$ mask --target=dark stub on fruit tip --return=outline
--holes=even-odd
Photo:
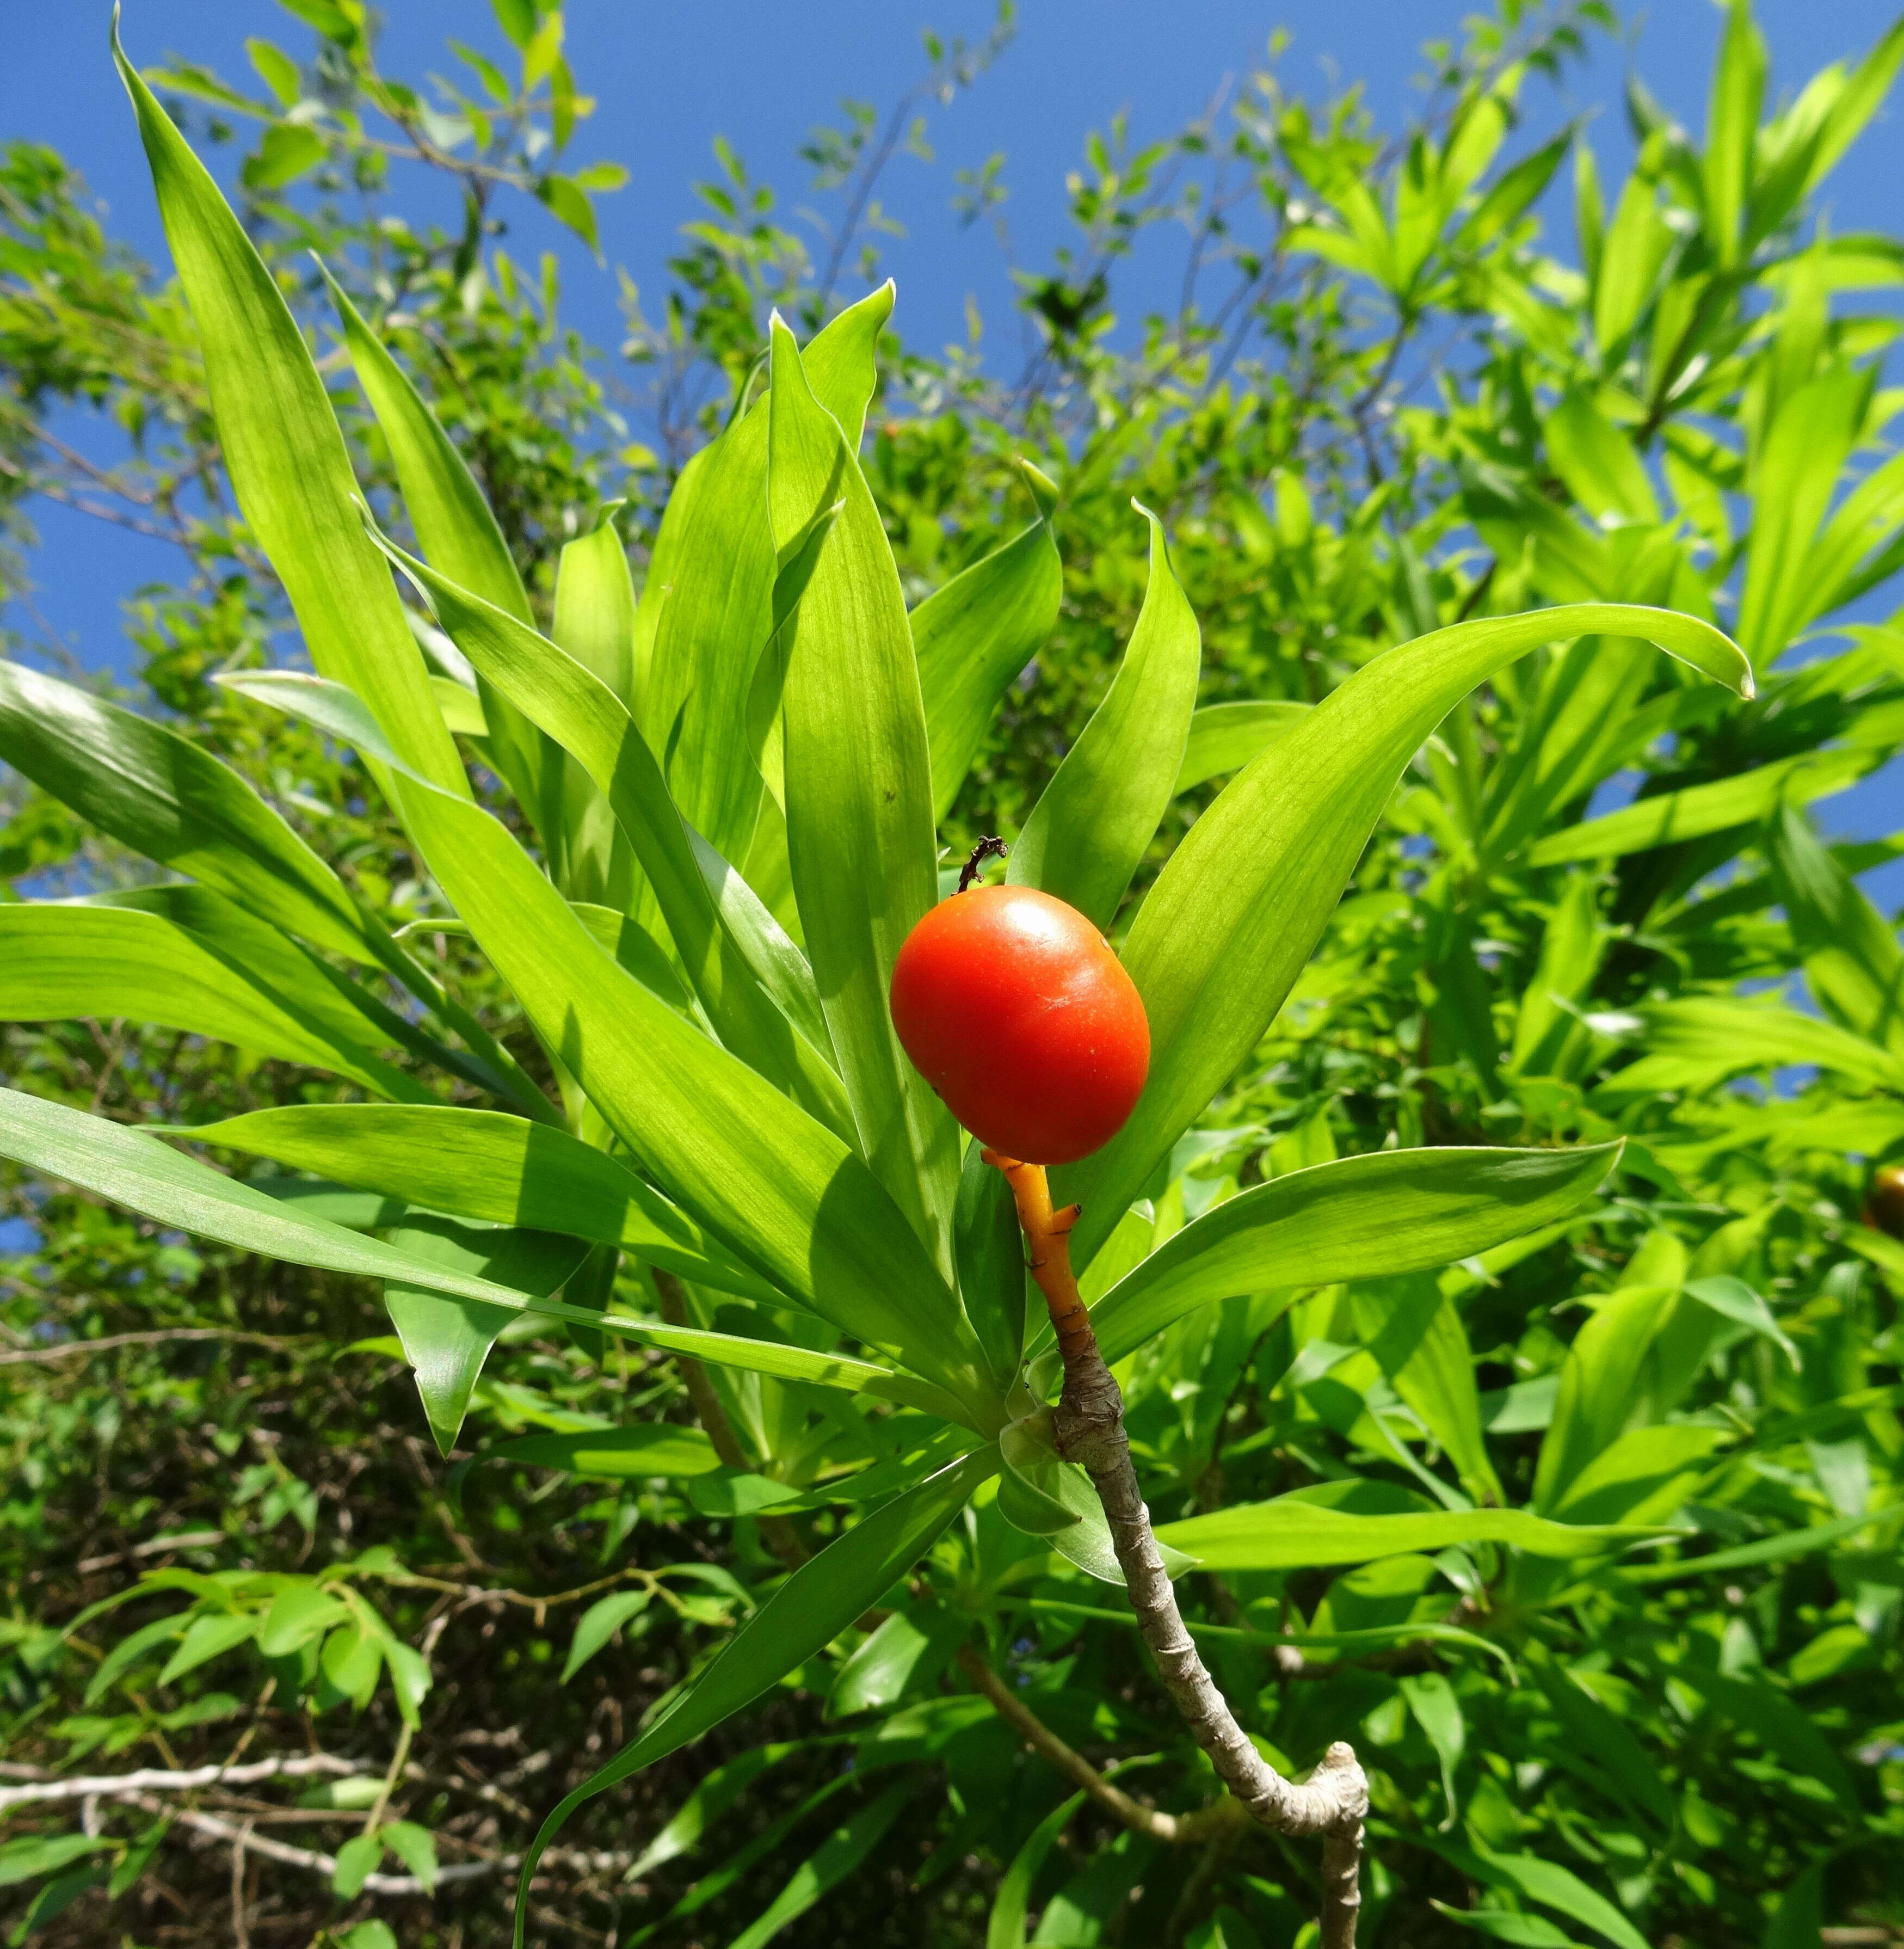
[[[989,858],[1006,858],[1010,850],[1008,845],[999,836],[985,836],[980,840],[961,872],[958,890],[961,894],[968,890]]]

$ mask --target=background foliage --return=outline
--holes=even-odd
[[[1904,58],[1904,30],[1775,108],[1748,11],[1725,30],[1710,116],[1692,132],[1627,99],[1640,141],[1627,182],[1563,137],[1530,148],[1514,104],[1605,23],[1601,8],[1505,5],[1439,69],[1418,128],[1371,127],[1352,92],[1330,101],[1253,75],[1222,123],[1133,148],[1094,136],[1073,179],[1070,250],[1022,281],[1037,350],[1016,374],[888,338],[864,461],[912,601],[1014,532],[1033,511],[1016,460],[1058,483],[1064,595],[1056,628],[1008,693],[942,835],[1015,833],[1129,639],[1145,588],[1148,507],[1201,624],[1207,716],[1141,887],[1222,781],[1286,720],[1390,644],[1440,623],[1564,601],[1669,604],[1722,620],[1753,657],[1760,695],[1746,707],[1638,645],[1544,653],[1461,706],[1418,757],[1297,993],[1254,1059],[1177,1152],[1147,1217],[1151,1242],[1248,1186],[1388,1145],[1628,1142],[1620,1173],[1585,1215],[1406,1292],[1265,1295],[1191,1316],[1138,1356],[1125,1382],[1147,1494],[1161,1523],[1351,1478],[1382,1485],[1385,1513],[1498,1503],[1579,1522],[1658,1522],[1661,1545],[1615,1562],[1475,1546],[1199,1574],[1185,1584],[1207,1655],[1256,1731],[1297,1767],[1353,1727],[1374,1778],[1377,1822],[1368,1940],[1679,1941],[1810,1948],[1904,1933],[1896,1282],[1904,1252],[1860,1221],[1868,1167],[1904,1149],[1904,953],[1855,877],[1904,846],[1834,843],[1828,795],[1904,747],[1904,632],[1868,617],[1904,558],[1883,307],[1904,242],[1831,235],[1813,211],[1833,166],[1878,110]],[[0,1873],[17,1924],[49,1941],[471,1944],[504,1939],[495,1869],[837,1518],[731,1516],[675,1364],[525,1320],[479,1382],[463,1452],[639,1421],[679,1425],[676,1453],[543,1447],[446,1479],[376,1294],[362,1282],[265,1265],[14,1173],[0,1238],[7,1785],[314,1755],[299,1772],[9,1812]],[[816,247],[722,150],[704,216],[617,359],[561,325],[552,270],[511,255],[511,212],[535,196],[586,238],[612,164],[571,165],[587,80],[561,60],[561,14],[499,3],[506,70],[467,54],[453,86],[381,76],[364,11],[292,0],[250,76],[155,76],[198,137],[241,144],[246,219],[324,358],[361,480],[402,533],[383,439],[334,349],[315,245],[429,395],[493,506],[545,622],[561,543],[608,505],[641,576],[672,481],[765,350],[769,309],[805,331],[877,276],[877,182],[911,123],[858,110],[815,138],[819,186],[841,214]],[[888,1623],[848,1635],[766,1702],[591,1804],[549,1860],[536,1926],[552,1942],[1294,1941],[1310,1867],[1261,1839],[1175,1851],[1066,1801],[1066,1783],[974,1696],[952,1654],[968,1637],[1051,1727],[1140,1790],[1202,1798],[1198,1761],[1166,1718],[1117,1598],[980,1513],[927,1565]],[[58,156],[12,145],[0,168],[0,474],[8,574],[33,537],[20,510],[46,493],[170,536],[178,578],[131,606],[141,706],[235,764],[394,926],[442,915],[349,754],[211,679],[281,659],[282,592],[230,505],[196,342],[177,290],[89,215]],[[194,1124],[283,1102],[343,1100],[333,1077],[135,1022],[0,1026],[9,1083],[126,1121]],[[0,861],[17,897],[132,887],[151,869],[9,778]],[[748,1478],[806,1487],[830,1466],[831,1407],[810,1388],[720,1380]],[[441,970],[533,1073],[546,1063],[483,962],[452,931],[418,928]],[[1182,307],[1123,316],[1118,293],[1133,240],[1176,223],[1187,238]],[[83,401],[125,430],[131,458],[104,473],[50,437],[47,417]],[[463,199],[456,234],[405,220],[417,170],[449,172]],[[930,48],[932,87],[976,82],[1009,28],[984,46]]]

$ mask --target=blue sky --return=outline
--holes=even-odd
[[[1127,109],[1136,141],[1167,134],[1197,113],[1230,76],[1256,64],[1275,26],[1293,36],[1279,69],[1292,89],[1322,93],[1335,80],[1361,79],[1378,119],[1392,127],[1410,112],[1422,39],[1455,33],[1474,0],[1219,0],[1159,6],[1155,0],[1023,0],[1018,38],[995,68],[932,120],[935,162],[898,161],[884,192],[910,232],[887,250],[899,290],[899,325],[909,340],[933,349],[962,335],[968,298],[977,303],[1002,365],[1014,342],[1006,270],[988,230],[960,231],[947,209],[954,172],[1004,152],[1012,244],[1021,263],[1041,264],[1064,234],[1064,181],[1086,132]],[[579,83],[600,104],[574,146],[577,160],[614,157],[633,171],[629,187],[601,202],[604,266],[535,210],[514,211],[511,248],[559,252],[569,320],[606,347],[619,339],[616,269],[657,297],[697,179],[711,174],[710,141],[722,133],[796,206],[805,176],[796,145],[847,93],[888,103],[921,73],[921,27],[979,39],[991,23],[989,0],[831,0],[807,9],[728,0],[633,6],[606,0],[570,0],[569,53]],[[164,247],[128,107],[107,56],[107,7],[92,0],[11,0],[0,85],[0,132],[53,144],[84,172],[113,231],[160,262]],[[1557,89],[1536,79],[1526,97],[1531,134],[1584,116],[1608,171],[1623,168],[1630,151],[1620,95],[1630,63],[1670,110],[1699,127],[1720,14],[1707,0],[1660,0]],[[123,666],[118,605],[140,582],[173,572],[169,547],[43,504],[33,510],[44,541],[34,565],[38,611],[85,663]],[[175,52],[249,83],[243,39],[261,33],[301,54],[309,33],[266,0],[126,0],[123,32],[132,58],[147,66]],[[1791,92],[1821,64],[1866,48],[1890,22],[1896,0],[1761,0],[1759,13],[1772,52],[1773,93]],[[385,71],[410,77],[449,65],[442,45],[453,36],[499,54],[504,47],[483,0],[386,0]],[[1904,107],[1894,102],[1838,171],[1829,198],[1834,229],[1896,228]],[[1866,835],[1904,824],[1904,787],[1876,779],[1822,809],[1837,829]],[[1162,238],[1128,295],[1166,302],[1176,274]],[[98,452],[98,434],[78,423],[61,430]]]

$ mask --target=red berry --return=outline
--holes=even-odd
[[[890,994],[894,1025],[907,1054],[962,1125],[988,1146],[1020,1161],[1052,1166],[1074,1161],[1101,1147],[1124,1125],[1143,1088],[1150,1057],[1149,1034],[1141,999],[1104,938],[1082,913],[1048,894],[1020,886],[986,886],[950,897],[928,912],[899,950]]]

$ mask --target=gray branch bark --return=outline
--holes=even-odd
[[[1137,1621],[1166,1691],[1223,1783],[1256,1823],[1284,1836],[1322,1839],[1321,1949],[1353,1949],[1360,1904],[1359,1869],[1368,1801],[1367,1779],[1349,1744],[1334,1742],[1306,1781],[1287,1781],[1261,1757],[1204,1665],[1178,1607],[1131,1460],[1120,1389],[1102,1357],[1069,1264],[1069,1233],[1078,1216],[1076,1206],[1053,1211],[1045,1170],[986,1152],[984,1157],[1005,1173],[1030,1248],[1030,1269],[1047,1300],[1063,1363],[1064,1380],[1053,1419],[1061,1455],[1086,1469],[1102,1505]]]

